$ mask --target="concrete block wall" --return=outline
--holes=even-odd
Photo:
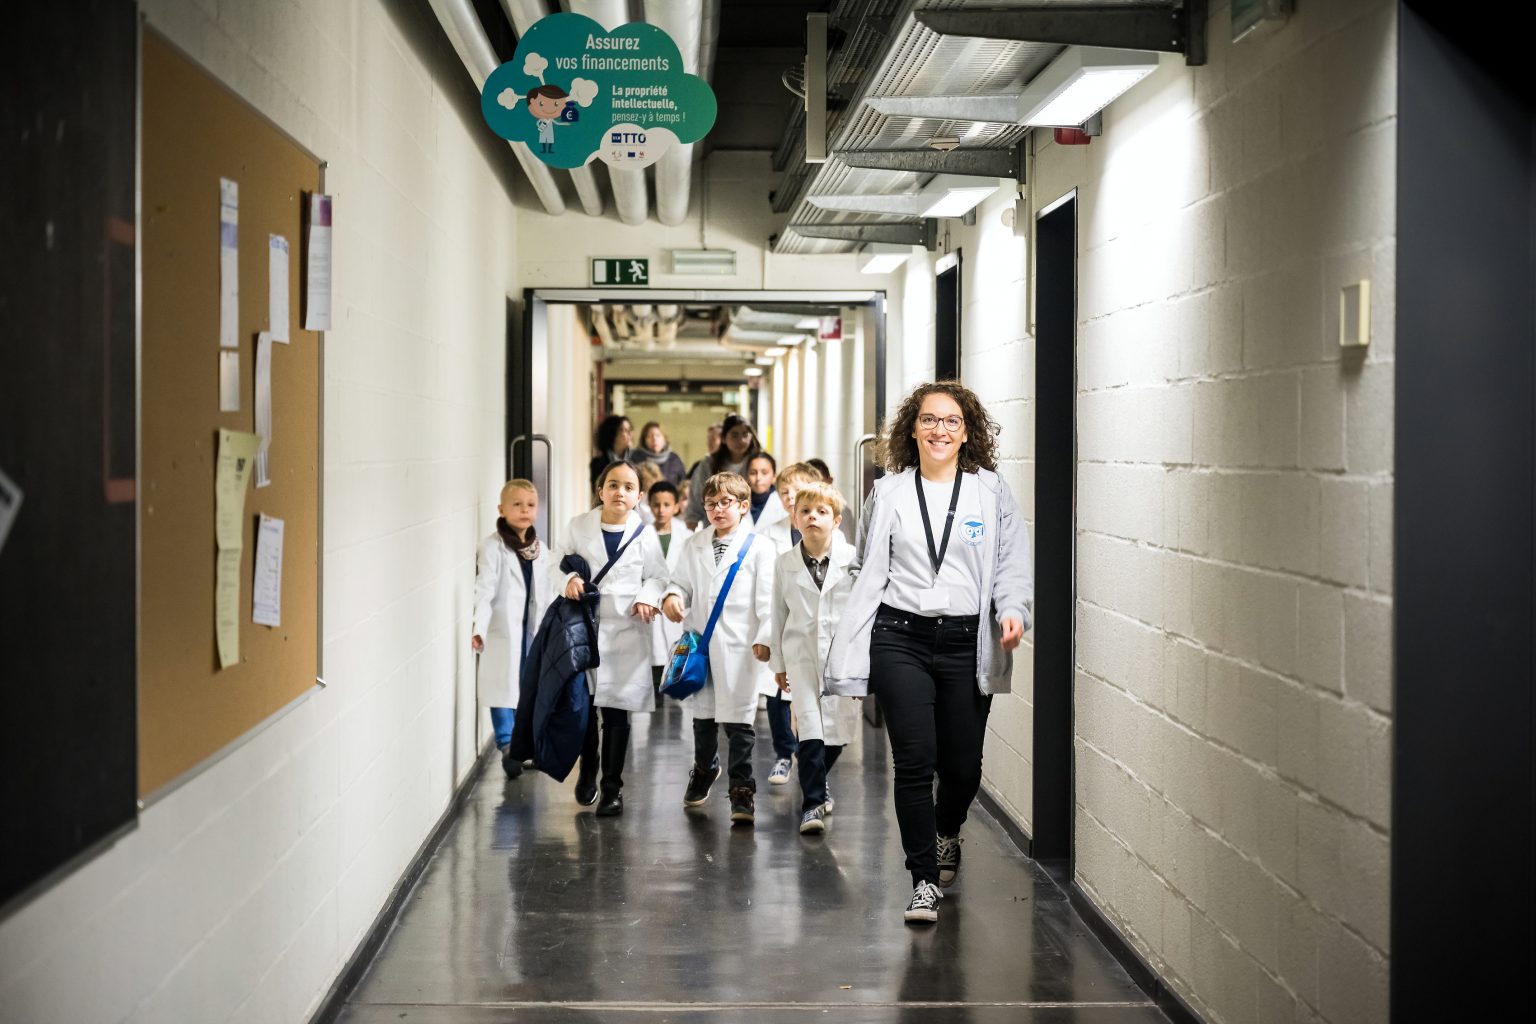
[[[1106,112],[1103,135],[1086,148],[1046,147],[1039,152],[1035,192],[1040,202],[1079,188],[1077,651],[1075,687],[1076,882],[1197,1012],[1210,1021],[1385,1021],[1387,1007],[1389,806],[1396,10],[1390,2],[1303,4],[1278,34],[1232,45],[1226,6],[1212,12],[1210,65],[1192,70],[1172,58]],[[1342,353],[1337,344],[1340,287],[1371,280],[1372,340],[1369,351]]]
[[[312,1013],[471,766],[487,725],[477,715],[468,637],[476,539],[491,529],[502,466],[504,300],[516,287],[516,210],[475,140],[482,125],[461,119],[432,78],[400,21],[410,6],[378,0],[275,0],[258,4],[144,0],[147,21],[328,164],[328,186],[336,197],[334,325],[325,342],[324,668],[328,685],[235,752],[143,812],[136,829],[0,924],[0,1019],[20,1021],[301,1021]]]

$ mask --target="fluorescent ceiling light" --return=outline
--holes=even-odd
[[[1144,51],[1072,46],[1065,51],[1025,86],[1019,100],[1019,123],[1038,126],[1080,126],[1158,67],[1158,55]]]
[[[815,316],[810,316],[797,320],[793,325],[798,329],[817,329],[820,325],[820,318]]]
[[[772,366],[776,365],[776,359],[768,357],[757,357],[754,361],[757,366]]]
[[[692,250],[675,249],[671,251],[672,259],[672,273],[677,274],[705,274],[730,275],[736,273],[736,254],[733,250],[715,249],[706,249]]]
[[[905,263],[912,254],[914,247],[884,243],[870,243],[865,245],[859,254],[859,268],[862,273],[873,274],[884,274],[893,272]]]
[[[760,366],[748,366],[743,371],[744,375],[750,377],[758,377],[763,375],[764,371]]]
[[[806,336],[801,334],[789,334],[780,337],[778,340],[778,346],[787,346],[791,347],[796,346],[805,340]]]
[[[764,350],[763,355],[767,357],[777,357],[787,354],[788,348],[775,346]]]
[[[825,209],[924,217],[957,217],[962,216],[999,188],[999,179],[972,175],[938,174],[919,190],[904,193],[859,195],[855,194],[808,196],[805,200],[814,206]]]

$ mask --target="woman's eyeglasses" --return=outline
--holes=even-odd
[[[964,425],[965,421],[962,416],[951,415],[943,418],[927,413],[918,415],[917,420],[918,425],[921,429],[930,431],[942,425],[946,430],[952,433],[959,431]]]

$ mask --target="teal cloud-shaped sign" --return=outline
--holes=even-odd
[[[655,162],[673,145],[700,141],[714,124],[718,104],[707,82],[686,72],[678,46],[664,31],[652,25],[635,21],[607,32],[597,21],[575,13],[557,13],[539,20],[521,37],[513,59],[497,68],[487,79],[482,90],[482,112],[489,126],[504,139],[526,143],[536,157],[555,168],[578,168],[594,158],[615,166],[643,167]]]

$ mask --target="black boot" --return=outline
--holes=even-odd
[[[524,769],[521,760],[510,757],[510,745],[501,751],[501,762],[506,778],[510,780],[518,777],[522,774]]]
[[[602,800],[595,813],[600,816],[616,816],[623,812],[622,790],[623,784],[622,773],[626,758],[630,729],[627,721],[619,722],[609,720],[604,722],[601,739],[601,750]]]
[[[591,709],[579,762],[577,781],[575,787],[575,799],[580,806],[591,806],[597,799],[598,750],[598,708]]]

